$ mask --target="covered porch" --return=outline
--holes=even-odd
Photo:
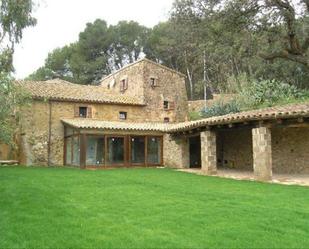
[[[309,106],[305,104],[275,108],[271,108],[243,113],[226,115],[189,123],[175,129],[173,136],[180,145],[182,140],[183,155],[186,155],[185,151],[188,150],[188,164],[183,170],[187,172],[195,172],[201,174],[232,178],[263,181],[284,182],[288,184],[298,183],[302,185],[308,184],[309,168]],[[194,165],[200,165],[200,167],[193,167],[191,162],[194,157],[195,161],[200,153],[200,161]],[[201,143],[197,146],[197,138],[198,136]],[[188,148],[183,145],[188,144]]]

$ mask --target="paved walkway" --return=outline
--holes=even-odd
[[[272,183],[275,183],[287,185],[294,185],[309,186],[309,174],[274,174],[273,177]],[[254,176],[253,172],[225,169],[219,169],[217,173],[216,177],[229,178],[237,180],[250,180],[254,181]],[[200,169],[181,169],[177,170],[179,171],[201,175],[205,175],[205,173]]]

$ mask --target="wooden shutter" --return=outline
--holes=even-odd
[[[74,107],[74,117],[79,117],[79,107],[80,106],[76,105]]]
[[[170,110],[174,110],[175,108],[175,102],[171,101],[170,103],[169,101],[169,108]]]
[[[123,80],[121,80],[120,83],[120,92],[123,92],[124,91],[124,87]]]
[[[87,109],[87,118],[92,118],[92,107],[88,106]]]
[[[125,81],[124,86],[124,90],[127,90],[128,88],[128,78],[126,78]]]

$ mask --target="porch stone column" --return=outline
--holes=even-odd
[[[217,163],[216,142],[216,133],[213,131],[204,131],[206,132],[201,132],[201,157],[202,169],[205,173],[209,175],[213,175],[217,173]]]
[[[253,148],[253,157],[254,171],[255,179],[261,181],[268,181],[272,179],[272,158],[271,135],[271,131],[269,128],[265,127],[261,127],[253,129],[252,128]]]

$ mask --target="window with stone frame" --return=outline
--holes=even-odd
[[[164,119],[164,123],[169,123],[170,122],[170,118],[169,117],[165,117]]]
[[[121,78],[120,85],[120,92],[123,93],[128,89],[128,78],[123,78],[122,80]]]
[[[75,107],[74,116],[80,118],[92,118],[92,107],[90,106],[80,106],[76,105]]]
[[[167,111],[168,110],[174,110],[175,108],[175,102],[171,101],[167,101],[166,99],[163,103],[163,109]]]
[[[150,87],[154,89],[154,88],[158,86],[158,78],[155,76],[150,76],[149,81],[149,83]]]
[[[127,120],[127,112],[119,112],[119,119],[122,120]]]

